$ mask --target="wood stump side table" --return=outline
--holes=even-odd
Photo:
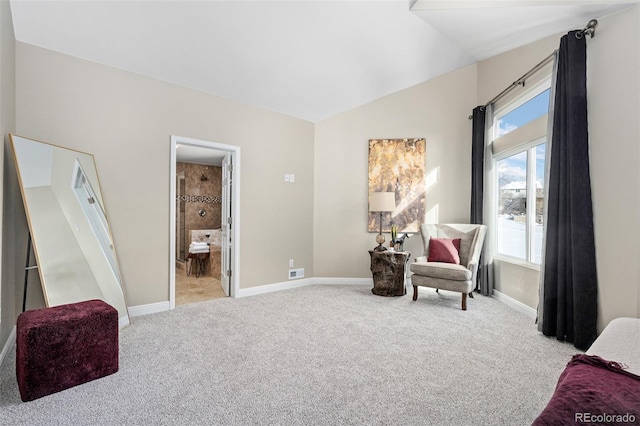
[[[405,268],[410,256],[410,252],[404,252],[376,251],[370,250],[371,265],[370,268],[373,275],[373,284],[372,293],[381,296],[402,296],[406,294],[405,275]]]

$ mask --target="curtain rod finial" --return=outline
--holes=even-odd
[[[598,21],[595,19],[591,19],[586,25],[583,29],[583,30],[576,34],[576,37],[578,34],[583,35],[590,35],[590,38],[593,38],[595,33],[596,28],[598,25]]]

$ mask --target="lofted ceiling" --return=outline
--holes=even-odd
[[[388,1],[341,0],[249,1],[160,1],[148,0],[134,1],[112,0],[100,1],[10,0],[16,40],[255,106],[315,122],[502,52],[566,30],[583,27],[589,19],[601,17],[635,5],[638,1],[573,0],[465,1],[392,0]]]

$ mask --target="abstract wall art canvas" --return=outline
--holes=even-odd
[[[376,192],[395,192],[396,208],[393,213],[383,213],[382,224],[383,232],[390,232],[392,223],[398,227],[399,232],[407,232],[412,233],[419,232],[419,227],[425,221],[426,209],[426,186],[425,182],[426,170],[426,142],[424,138],[417,138],[413,139],[370,139],[368,151],[368,185],[369,193]],[[379,232],[379,213],[368,212],[368,232]]]

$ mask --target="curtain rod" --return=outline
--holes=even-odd
[[[483,106],[484,108],[501,99],[517,86],[524,86],[526,79],[539,70],[552,60],[554,56],[559,50],[556,49],[549,55],[522,76],[515,81]],[[592,39],[595,33],[595,29],[599,22],[595,19],[591,19],[583,29],[577,32],[575,36],[579,38],[589,34]],[[474,118],[470,114],[469,119]]]
[[[518,86],[524,86],[526,79],[542,68],[551,61],[554,57],[558,50],[556,49],[549,55],[531,69],[526,73],[497,95],[484,105],[484,108],[495,102],[501,99],[513,89]]]

